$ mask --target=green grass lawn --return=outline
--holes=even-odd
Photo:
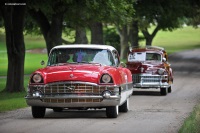
[[[188,118],[187,117],[184,123],[181,128],[180,127],[179,133],[200,133],[200,104],[196,106],[193,111]]]
[[[196,29],[195,29],[191,27],[186,27],[184,28],[178,29],[172,32],[159,31],[155,38],[154,37],[153,44],[155,46],[160,46],[165,48],[168,53],[169,54],[180,51],[191,49],[200,48],[200,28]],[[0,112],[2,112],[19,108],[27,107],[24,97],[26,94],[26,92],[17,93],[13,93],[1,92],[5,87],[6,82],[6,78],[4,77],[0,77]],[[47,61],[47,54],[42,53],[38,54],[30,53],[26,53],[25,60],[25,74],[28,75],[32,73],[35,70],[42,67],[44,67],[39,64],[41,60]],[[195,132],[200,132],[200,129],[195,127],[200,127],[199,122],[200,124],[200,105],[195,108],[195,109],[191,115],[185,122],[183,126],[180,130],[179,133]],[[5,37],[1,31],[0,29],[0,76],[6,76],[7,70],[7,55],[6,50]],[[42,36],[36,36],[26,35],[25,37],[25,41],[26,49],[28,50],[30,49],[45,48],[45,43]],[[24,86],[26,87],[28,83],[29,77],[30,76],[25,76]],[[144,41],[139,43],[141,44],[145,44]]]
[[[1,92],[2,91],[3,91],[6,85],[6,77],[3,77],[7,75],[7,62],[8,64],[7,58],[6,45],[5,40],[5,36],[1,31],[0,33],[0,76],[4,76],[2,77],[0,77],[0,111],[1,112],[12,110],[19,108],[27,107],[24,97],[26,94],[26,92],[14,93]],[[34,54],[36,53],[30,53],[26,52],[25,59],[25,68],[24,73],[25,75],[29,75],[35,70],[39,68],[40,68],[44,67],[40,65],[41,60],[44,60],[46,63],[48,58],[46,53],[40,53]],[[26,50],[42,48],[45,48],[45,42],[43,38],[44,37],[38,36],[26,35],[25,38],[25,44]],[[28,83],[29,77],[29,76],[24,76],[24,83],[25,91]]]
[[[191,27],[184,27],[186,28],[181,28],[176,30],[172,32],[168,31],[159,31],[153,41],[153,45],[156,46],[164,47],[168,53],[169,54],[180,51],[191,49],[200,48],[200,28],[196,29],[195,29]],[[143,45],[146,43],[143,41],[140,43]]]

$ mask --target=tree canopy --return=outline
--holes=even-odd
[[[153,38],[155,37],[159,30],[167,30],[171,31],[179,27],[184,23],[190,24],[197,27],[200,23],[200,0],[106,0],[51,0],[7,0],[2,0],[0,7],[2,24],[4,25],[6,33],[6,40],[8,60],[8,65],[7,84],[6,88],[10,91],[21,91],[23,87],[23,76],[25,49],[23,34],[24,28],[27,34],[31,33],[42,34],[46,43],[48,54],[52,47],[68,42],[62,39],[62,35],[66,30],[67,27],[76,31],[75,42],[69,42],[72,43],[90,43],[103,44],[106,37],[113,35],[116,40],[108,39],[106,39],[107,41],[112,40],[115,46],[118,46],[121,54],[121,58],[126,58],[126,54],[129,46],[139,46],[139,32],[142,32],[146,40],[146,45],[152,45]],[[111,24],[118,32],[118,37],[116,37],[115,30],[112,29],[112,33],[108,30],[104,33],[103,28]],[[6,5],[4,3],[25,3],[24,6]],[[86,28],[91,31],[91,40],[88,40],[86,33]],[[152,33],[148,30],[153,26],[155,28]],[[120,41],[120,45],[116,45],[116,41]],[[9,80],[13,82],[11,87]],[[19,83],[15,83],[18,79]],[[110,34],[107,36],[103,34]]]

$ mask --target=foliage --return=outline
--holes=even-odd
[[[187,7],[187,0],[180,0],[182,1],[176,0],[149,0],[147,1],[143,0],[139,0],[141,1],[137,1],[134,5],[135,11],[136,9],[136,13],[135,17],[139,20],[140,26],[141,29],[150,27],[152,25],[150,24],[157,25],[158,25],[160,29],[164,30],[168,30],[171,31],[176,28],[180,27],[181,23],[180,23],[179,19],[183,17]]]
[[[188,20],[187,22],[189,23],[186,23],[192,25],[197,28],[200,24],[200,1],[198,0],[190,0],[189,3],[190,7],[189,5],[188,8],[189,12],[187,12],[186,17]]]
[[[119,43],[120,45],[120,40],[119,36],[116,31],[116,28],[114,27],[106,27],[104,31],[104,44],[113,46],[118,50],[116,51],[120,51],[120,46]]]
[[[27,3],[28,9],[34,9],[37,11],[42,11],[49,21],[51,20],[53,14],[57,12],[64,12],[64,21],[63,23],[64,27],[70,28],[74,28],[77,26],[83,27],[87,27],[90,23],[91,22],[101,22],[118,23],[127,22],[127,18],[131,19],[132,14],[133,16],[134,10],[132,4],[134,0],[108,0],[110,1],[100,0],[96,1],[96,0],[62,0],[58,1],[52,0],[46,1],[42,0],[28,0]],[[39,30],[40,30],[34,20],[30,17],[28,13],[27,14],[27,19],[25,24],[25,28],[27,33],[33,33],[40,34]]]

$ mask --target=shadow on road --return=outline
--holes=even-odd
[[[46,112],[46,114],[44,118],[42,119],[61,119],[72,118],[76,118],[80,119],[83,118],[98,119],[109,119],[106,116],[106,111],[104,110],[73,110],[65,109],[61,112],[54,112],[53,110],[49,109]]]
[[[138,91],[133,91],[133,95],[132,93],[133,97],[134,95],[141,96],[139,95],[144,96],[161,96],[160,92],[158,91],[151,91],[153,90],[149,91],[150,90],[145,91],[141,90],[140,91],[136,90]]]
[[[169,55],[169,63],[170,63],[173,70],[175,72],[179,74],[194,74],[192,73],[198,74],[196,73],[200,74],[200,69],[199,65],[200,59],[199,53],[200,55],[200,49],[196,49],[192,50],[184,51],[176,53]]]

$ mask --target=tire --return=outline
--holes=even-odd
[[[108,118],[117,118],[119,110],[118,111],[118,106],[110,106],[112,107],[107,107],[106,110],[106,114]]]
[[[119,112],[128,112],[129,108],[129,98],[125,101],[127,102],[125,102],[120,106],[119,107]]]
[[[171,85],[168,89],[168,93],[171,93],[172,89],[171,90]]]
[[[53,111],[56,112],[62,112],[63,110],[63,108],[55,107],[57,108],[53,108]]]
[[[32,116],[35,118],[43,118],[45,116],[46,108],[44,107],[33,106],[31,107],[32,111]]]
[[[166,89],[168,88],[160,88],[160,94],[164,96],[167,95],[168,90]]]

